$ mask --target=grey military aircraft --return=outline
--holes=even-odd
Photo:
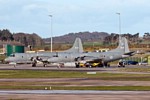
[[[67,53],[57,53],[57,55],[52,57],[46,60],[51,63],[60,63],[71,62],[75,62],[76,66],[76,67],[80,67],[80,64],[81,62],[85,64],[86,66],[91,67],[92,63],[99,63],[98,67],[99,66],[108,66],[108,63],[113,61],[125,58],[133,55],[133,52],[130,52],[129,49],[127,39],[124,37],[119,36],[119,44],[117,48],[109,51],[107,52],[83,52]]]
[[[59,54],[68,54],[77,53],[81,53],[83,52],[83,48],[82,43],[80,38],[76,38],[76,39],[72,47],[73,48],[68,49],[68,50],[57,52],[44,52],[28,53],[14,53],[10,55],[10,56],[5,59],[5,63],[6,62],[13,64],[26,63],[32,63],[32,66],[35,67],[36,67],[37,62],[38,63],[41,63],[42,62],[45,67],[49,62],[48,62],[51,57],[57,57],[59,52]]]
[[[36,66],[37,62],[42,62],[45,67],[48,63],[56,63],[63,64],[67,62],[74,62],[76,66],[76,67],[80,67],[80,63],[84,63],[87,67],[91,67],[92,63],[99,63],[98,67],[99,66],[108,66],[108,64],[109,62],[125,58],[133,55],[133,52],[130,52],[129,49],[128,45],[127,40],[125,37],[121,37],[120,35],[119,40],[119,44],[117,48],[109,51],[107,52],[83,52],[83,49],[80,42],[75,45],[70,49],[66,51],[62,52],[44,53],[28,54],[18,55],[20,54],[12,55],[13,57],[11,59],[17,59],[18,62],[20,60],[18,59],[23,59],[25,57],[27,61],[27,59],[33,61],[32,66]],[[9,56],[9,60],[10,62],[10,57]],[[5,60],[8,61],[8,58]],[[19,55],[19,57],[16,56]]]

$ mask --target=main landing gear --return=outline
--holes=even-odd
[[[32,67],[36,67],[38,63],[43,63],[43,67],[46,67],[47,65],[47,63],[46,62],[42,62],[42,59],[37,56],[36,58],[32,57],[31,60],[32,62],[33,60]]]

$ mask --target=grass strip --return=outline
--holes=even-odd
[[[123,73],[125,74],[115,73],[103,73],[97,72],[97,73],[93,75],[91,74],[87,74],[87,72],[78,72],[70,71],[72,72],[60,71],[45,71],[37,70],[39,71],[35,70],[0,70],[0,79],[4,79],[5,78],[9,79],[24,78],[90,78],[98,80],[110,80],[127,81],[150,81],[150,74],[129,74]]]
[[[121,68],[120,71],[131,72],[150,72],[150,68]]]
[[[66,86],[68,87],[62,86],[56,86],[58,87],[54,86],[0,86],[0,89],[7,90],[97,90],[106,91],[106,90],[110,91],[108,90],[113,91],[150,91],[150,86],[81,86],[83,87],[77,86],[79,87],[75,86],[68,86],[70,87]]]

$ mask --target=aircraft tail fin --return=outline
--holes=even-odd
[[[62,52],[83,52],[83,47],[82,42],[80,38],[76,38],[74,43],[72,47],[69,49]]]
[[[126,53],[130,52],[127,39],[124,37],[119,36],[119,44],[117,48],[114,50],[119,51]]]

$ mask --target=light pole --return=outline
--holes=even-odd
[[[53,38],[52,26],[52,17],[54,16],[50,15],[48,16],[51,17],[51,53],[53,49],[52,50],[53,46],[53,44],[52,41],[53,43],[52,36]]]
[[[116,13],[119,17],[119,33],[121,36],[121,16],[120,18],[121,14],[120,13]]]

